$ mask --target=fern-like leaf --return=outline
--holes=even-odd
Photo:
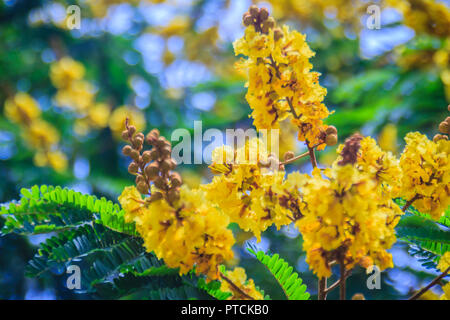
[[[251,248],[248,248],[249,252],[253,254],[269,271],[275,278],[281,287],[287,299],[292,300],[309,300],[310,294],[306,290],[306,285],[302,284],[302,280],[295,271],[293,273],[293,268],[277,254],[271,255],[273,256],[268,255],[262,251],[256,251]]]

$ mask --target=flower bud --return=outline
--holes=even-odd
[[[148,163],[152,160],[151,157],[151,151],[146,151],[144,152],[143,152],[142,156],[142,160],[144,163]]]
[[[249,13],[255,18],[257,18],[259,14],[259,10],[257,6],[255,5],[251,5],[249,8]]]
[[[283,37],[284,35],[281,29],[280,28],[276,28],[275,30],[274,28],[274,40],[277,41]]]
[[[182,182],[182,179],[179,173],[175,172],[173,172],[170,176],[171,183],[171,187],[177,187],[181,186]]]
[[[328,146],[332,146],[337,144],[338,139],[336,134],[330,134],[326,136],[325,142]]]
[[[172,188],[174,189],[170,189],[167,193],[167,198],[169,202],[174,202],[179,199],[180,195],[180,191],[179,188]]]
[[[168,172],[170,170],[174,169],[176,166],[176,164],[174,160],[170,158],[168,158],[161,162],[160,166],[162,171],[164,172]]]
[[[433,142],[436,142],[442,139],[446,139],[447,138],[448,140],[447,136],[440,134],[436,134],[433,138]]]
[[[293,158],[294,158],[295,155],[294,154],[292,151],[287,151],[284,155],[284,161],[287,161]]]
[[[158,159],[160,155],[157,149],[152,149],[150,152],[151,161],[152,160],[156,160]]]
[[[336,127],[335,127],[331,125],[327,127],[326,131],[325,131],[327,135],[337,134],[337,130]]]
[[[163,198],[163,194],[160,192],[155,191],[157,192],[152,192],[150,199],[149,197],[150,202],[156,201],[161,199]]]
[[[248,12],[244,14],[243,19],[243,24],[246,26],[250,26],[253,22],[253,18]]]
[[[142,194],[147,194],[148,192],[148,186],[146,182],[144,181],[142,181],[137,184],[137,190]]]
[[[138,161],[139,161],[140,153],[136,150],[133,149],[130,153],[130,156],[133,160]]]
[[[269,15],[269,10],[268,12],[267,8],[261,8],[259,14],[260,21],[264,21],[268,19]]]
[[[136,131],[136,127],[132,125],[131,124],[128,128],[128,134],[131,136],[133,136]]]
[[[156,178],[159,174],[160,168],[159,170],[159,165],[156,163],[151,163],[151,164],[146,167],[145,167],[144,171],[148,178],[152,180]]]
[[[132,161],[128,167],[128,172],[131,174],[137,173],[139,168],[137,164],[138,163],[133,162]]]
[[[132,148],[130,145],[127,145],[122,148],[122,152],[125,156],[129,156],[131,153],[133,149]]]
[[[122,130],[121,136],[123,140],[128,141],[129,136],[128,131],[129,130],[124,130],[123,132]]]
[[[155,186],[159,189],[164,190],[166,187],[166,182],[164,178],[162,177],[157,177],[154,182]]]
[[[439,130],[440,132],[445,134],[449,133],[449,127],[450,129],[449,123],[446,122],[446,121],[442,121],[444,122],[441,122],[439,126]]]
[[[166,158],[170,157],[171,153],[171,147],[170,145],[166,145],[160,150],[161,152],[161,156],[162,158]]]

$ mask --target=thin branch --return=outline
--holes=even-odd
[[[435,278],[432,282],[409,298],[408,300],[416,300],[431,288],[435,285],[439,283],[450,271],[450,267],[449,267],[440,275]]]
[[[305,152],[305,153],[299,155],[287,160],[283,162],[280,162],[280,165],[284,165],[289,164],[293,162],[309,155],[309,152]]]
[[[250,300],[255,300],[254,298],[250,296],[246,293],[238,286],[232,282],[232,280],[227,277],[222,273],[220,273],[221,277],[235,290],[241,295],[247,299]]]
[[[317,162],[314,150],[314,147],[310,147],[309,144],[309,142],[307,142],[307,145],[310,158],[312,166],[314,167],[312,168],[316,168],[317,166]]]
[[[402,209],[403,212],[407,212],[405,211],[411,206],[414,201],[420,198],[420,195],[418,194],[416,194],[412,199],[408,200]]]
[[[327,282],[327,278],[325,277],[321,278],[320,278],[318,282],[318,300],[326,300],[326,296],[327,294],[326,290]]]
[[[295,119],[299,119],[299,116],[297,115],[295,110],[292,104],[292,100],[288,97],[286,97],[286,99],[290,108],[290,110],[293,115]]]
[[[346,300],[346,276],[345,265],[343,261],[341,261],[340,264],[340,300]]]

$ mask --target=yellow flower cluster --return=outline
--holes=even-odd
[[[414,199],[414,206],[420,211],[424,213],[429,213],[433,219],[439,219],[450,204],[450,141],[443,139],[434,142],[430,140],[424,135],[417,132],[411,132],[405,137],[406,145],[405,149],[400,158],[400,165],[403,173],[401,182],[402,184],[401,196],[409,201]]]
[[[50,68],[50,77],[53,84],[58,90],[54,98],[57,105],[63,107],[71,108],[79,117],[75,122],[74,127],[75,132],[81,135],[85,135],[92,129],[100,129],[107,126],[110,112],[110,107],[104,103],[96,103],[94,89],[91,83],[83,79],[85,74],[85,69],[83,65],[69,57],[64,57],[53,63]]]
[[[344,265],[346,269],[352,269],[357,263],[366,267],[374,263],[382,269],[393,267],[391,255],[385,250],[390,248],[396,239],[394,229],[397,222],[396,217],[401,215],[402,211],[392,200],[382,196],[378,189],[378,183],[371,175],[363,173],[350,163],[343,165],[335,165],[325,172],[327,178],[324,178],[317,169],[302,189],[303,199],[306,205],[303,211],[304,217],[295,223],[301,232],[304,240],[303,248],[307,253],[306,261],[319,278],[331,276],[331,264],[336,262]]]
[[[312,66],[308,59],[314,55],[305,40],[305,36],[294,30],[290,30],[288,26],[281,28],[274,28],[274,20],[270,17],[262,22],[261,14],[256,18],[256,22],[252,24],[247,23],[244,36],[234,43],[235,54],[247,56],[238,64],[238,68],[245,70],[248,75],[248,90],[246,98],[251,108],[255,126],[258,130],[263,129],[277,128],[279,122],[291,115],[293,123],[298,127],[298,137],[299,141],[305,141],[311,146],[323,143],[322,135],[326,128],[322,121],[329,116],[329,111],[322,102],[326,94],[326,89],[320,86],[318,79],[319,73],[311,71]]]
[[[41,167],[49,166],[58,171],[64,171],[67,166],[67,158],[62,152],[58,150],[58,146],[60,139],[59,133],[55,127],[41,117],[41,111],[36,101],[29,95],[23,92],[19,92],[12,98],[6,100],[4,112],[6,117],[21,127],[24,139],[29,146],[36,151],[34,158],[34,164]]]
[[[221,173],[214,177],[212,182],[201,187],[206,191],[207,199],[218,205],[221,210],[230,217],[231,221],[238,224],[244,231],[250,231],[259,239],[262,232],[274,223],[278,228],[291,222],[288,216],[289,199],[280,200],[281,195],[285,195],[283,186],[284,172],[278,170],[278,160],[268,156],[262,140],[255,138],[248,141],[234,153],[232,147],[226,146],[217,148],[213,151],[212,158],[213,163],[210,167],[214,173]],[[275,170],[271,170],[271,166],[275,166]]]
[[[229,292],[233,294],[227,300],[247,300],[251,299],[256,300],[263,300],[264,297],[260,291],[256,289],[253,279],[247,279],[247,277],[244,269],[240,267],[236,267],[233,271],[227,271],[223,278],[221,285],[220,290],[224,292]]]
[[[400,168],[398,159],[390,152],[386,152],[381,149],[373,138],[369,137],[365,137],[360,142],[360,149],[357,156],[356,167],[362,172],[367,174],[381,186],[380,191],[382,191],[386,197],[394,198],[398,196],[400,189],[400,179],[402,175],[402,172]],[[337,150],[340,154],[343,148],[343,145],[340,145]],[[336,162],[340,161],[342,157],[339,157]]]
[[[231,230],[227,229],[229,218],[204,201],[204,193],[199,190],[191,190],[181,187],[180,200],[175,206],[170,205],[165,199],[150,202],[143,200],[141,195],[135,187],[126,187],[119,199],[121,204],[126,213],[126,221],[135,221],[137,230],[144,239],[144,243],[148,251],[152,251],[170,267],[175,268],[180,268],[180,274],[184,274],[191,270],[195,267],[196,272],[206,274],[210,280],[219,278],[218,265],[234,256],[231,248],[234,243],[234,239]]]
[[[441,37],[446,37],[450,36],[450,10],[446,4],[432,0],[387,0],[387,4],[399,10],[403,15],[405,25],[420,33],[425,33]]]

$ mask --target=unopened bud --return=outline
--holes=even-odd
[[[159,189],[160,189],[164,190],[166,186],[166,182],[164,178],[162,177],[157,177],[154,182],[155,186]]]
[[[128,167],[128,172],[131,174],[137,173],[137,172],[139,168],[137,164],[138,163],[133,162],[132,161]]]
[[[156,201],[159,200],[163,198],[163,194],[160,192],[155,191],[157,192],[152,192],[150,199],[151,203],[152,201]]]
[[[180,195],[180,193],[179,188],[172,188],[174,189],[170,189],[167,194],[167,198],[169,202],[173,202],[179,199]]]
[[[436,134],[433,138],[433,142],[436,142],[443,139],[448,140],[448,137],[444,135],[440,134]]]
[[[450,129],[449,123],[446,122],[446,121],[442,121],[444,122],[441,122],[439,126],[439,130],[440,132],[445,134],[449,133],[449,127]]]
[[[365,300],[365,299],[364,295],[360,293],[357,293],[353,295],[352,300]]]
[[[246,26],[250,26],[253,22],[253,18],[248,12],[244,14],[243,19],[243,24]]]
[[[140,155],[138,151],[133,149],[130,153],[130,156],[133,160],[138,161],[139,161],[139,159]]]
[[[326,136],[325,142],[328,146],[332,146],[337,144],[338,139],[336,134],[331,134]]]
[[[274,40],[277,41],[283,37],[284,35],[281,29],[277,28],[274,31]]]
[[[151,157],[151,151],[146,151],[144,152],[143,152],[142,156],[142,160],[144,163],[148,163],[152,160]]]
[[[146,167],[145,167],[144,171],[148,178],[152,180],[156,178],[159,174],[159,167],[157,163],[151,163],[151,164]]]
[[[173,187],[177,187],[181,186],[182,182],[182,179],[179,173],[175,172],[174,172],[170,175],[171,185]]]
[[[121,136],[123,140],[128,141],[129,135],[128,130],[124,130],[123,132],[122,130]]]
[[[136,131],[136,127],[132,125],[131,124],[128,128],[128,132],[130,136],[133,136]]]
[[[327,135],[337,134],[337,130],[336,127],[335,127],[331,125],[327,127],[326,131],[325,131]]]
[[[122,152],[125,156],[129,156],[131,153],[133,149],[132,148],[130,145],[127,145],[122,148]]]
[[[251,5],[249,9],[249,13],[255,18],[257,18],[259,14],[259,10],[257,6],[255,5]]]
[[[295,155],[294,154],[292,151],[287,151],[284,155],[284,161],[287,161],[293,158],[294,158]]]
[[[148,192],[148,186],[146,182],[144,181],[142,181],[137,184],[137,190],[142,194],[147,194]]]
[[[170,158],[168,158],[161,162],[160,166],[162,171],[164,172],[168,172],[170,170],[174,169],[176,166],[176,164],[174,160]]]
[[[267,20],[269,16],[269,10],[268,12],[267,8],[261,8],[259,14],[260,20],[263,21]]]

